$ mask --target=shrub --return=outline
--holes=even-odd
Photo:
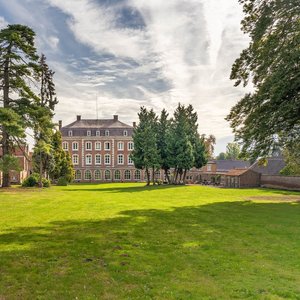
[[[25,187],[32,187],[39,186],[39,174],[37,173],[33,173],[27,178],[23,181],[22,186]],[[50,187],[50,181],[48,179],[44,178],[42,178],[42,183],[43,187]]]
[[[42,183],[43,187],[50,187],[51,183],[50,185],[50,180],[46,179],[47,178],[42,178]]]
[[[33,187],[38,185],[39,179],[39,175],[40,174],[34,173],[32,174],[27,178],[23,181],[22,186],[25,187]]]
[[[67,186],[68,184],[68,180],[64,177],[60,177],[57,182],[57,185],[60,186]]]

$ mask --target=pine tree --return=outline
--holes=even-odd
[[[193,148],[191,143],[189,133],[190,135],[189,124],[187,118],[187,112],[184,106],[179,103],[177,108],[174,113],[174,117],[172,120],[171,132],[172,137],[171,144],[171,150],[170,152],[173,157],[173,162],[174,172],[173,183],[177,184],[183,182],[184,173],[193,166],[194,163]]]
[[[169,184],[170,182],[169,174],[170,166],[170,161],[169,157],[170,155],[168,146],[170,137],[169,130],[170,132],[170,122],[168,119],[168,115],[169,115],[165,109],[164,108],[161,112],[160,118],[158,123],[157,138],[157,146],[159,151],[161,166],[160,166],[163,171],[164,169],[165,176],[168,182]]]
[[[24,144],[25,134],[25,129],[31,125],[32,116],[35,111],[36,104],[39,100],[32,90],[28,82],[34,82],[38,71],[38,67],[37,62],[38,58],[34,42],[35,34],[29,27],[21,25],[9,25],[0,31],[0,87],[2,95],[1,100],[3,105],[0,109],[0,116],[1,132],[2,136],[1,143],[3,154],[11,156],[14,148],[16,144],[20,145]],[[9,171],[8,173],[3,174],[3,182],[2,186],[6,187],[10,185]]]
[[[145,169],[147,180],[147,185],[151,184],[150,183],[150,171],[152,171],[152,175],[153,185],[155,182],[155,175],[154,177],[155,170],[159,168],[160,164],[160,159],[159,152],[157,146],[157,128],[158,130],[157,121],[157,117],[153,110],[148,111],[145,107],[141,107],[139,114],[139,122],[138,126],[134,130],[133,139],[135,147],[132,153],[132,158],[134,162],[136,168],[141,169]]]
[[[55,86],[53,80],[54,71],[50,70],[46,62],[46,58],[44,54],[42,54],[39,60],[39,69],[40,95],[39,107],[37,108],[37,112],[36,119],[33,126],[34,130],[35,142],[34,154],[35,164],[39,161],[39,186],[42,187],[42,180],[44,172],[49,172],[51,167],[52,167],[53,159],[51,159],[51,138],[53,137],[53,133],[54,125],[52,121],[55,106],[58,102],[56,96],[55,90]]]
[[[52,147],[52,154],[55,164],[54,162],[54,167],[50,172],[50,178],[55,181],[57,181],[60,177],[64,177],[68,182],[72,181],[74,177],[73,164],[72,166],[71,158],[68,152],[65,152],[62,148],[62,139],[60,131],[56,131],[53,135],[51,149]]]

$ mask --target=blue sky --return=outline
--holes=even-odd
[[[55,120],[63,119],[64,124],[72,122],[79,113],[85,118],[96,118],[96,98],[98,103],[98,118],[108,118],[117,113],[122,121],[130,123],[137,120],[137,113],[141,104],[159,113],[163,107],[172,113],[178,103],[192,104],[198,113],[200,133],[213,134],[217,137],[216,154],[225,150],[226,143],[233,140],[232,131],[224,118],[229,112],[231,107],[241,98],[245,91],[240,88],[235,88],[229,78],[232,63],[249,41],[240,30],[240,22],[243,16],[241,8],[237,0],[63,0],[0,0],[0,28],[9,23],[19,23],[28,25],[36,32],[38,49],[46,55],[50,66],[56,72],[55,80],[59,103],[56,109]]]

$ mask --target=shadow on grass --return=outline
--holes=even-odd
[[[121,193],[124,192],[129,193],[138,192],[151,191],[171,189],[178,188],[182,188],[186,186],[180,185],[157,185],[153,186],[153,185],[149,186],[145,185],[137,186],[117,186],[113,183],[111,187],[103,187],[99,186],[99,188],[95,188],[95,184],[92,188],[69,188],[64,191],[68,191],[73,192],[80,191],[97,192],[101,191],[102,192]],[[119,184],[122,185],[122,183]]]
[[[194,207],[179,207],[170,211],[162,210],[134,210],[122,211],[118,217],[101,220],[81,220],[55,221],[44,226],[16,228],[0,235],[0,299],[130,299],[198,299],[208,296],[212,299],[257,297],[269,295],[294,297],[300,294],[300,289],[296,279],[300,277],[299,253],[300,243],[300,203],[255,203],[250,202],[223,202]]]

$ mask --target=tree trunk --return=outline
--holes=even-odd
[[[7,59],[6,57],[4,65],[4,69],[3,96],[3,107],[7,109],[10,105],[9,96],[9,63],[10,58],[9,58],[11,51],[11,46],[9,46],[7,54]],[[3,156],[6,155],[11,155],[9,145],[9,135],[7,131],[5,126],[2,126],[2,152]],[[10,185],[10,175],[8,171],[7,173],[3,173],[3,176],[2,187],[9,187]]]
[[[184,169],[183,178],[183,183],[185,183],[187,171],[187,169]]]
[[[177,184],[178,175],[179,173],[178,174],[178,170],[177,168],[176,173],[174,179],[174,183]]]
[[[168,184],[170,184],[170,178],[168,173],[168,169],[166,167],[164,170],[165,174]]]
[[[150,176],[148,168],[146,168],[146,172],[147,182],[147,186],[151,185],[150,184]]]
[[[155,169],[156,168],[152,167],[152,184],[155,185]]]
[[[39,173],[39,187],[42,188],[43,186],[42,182],[43,172],[43,165],[42,160],[41,149],[40,152],[40,163],[39,168],[40,166]]]

